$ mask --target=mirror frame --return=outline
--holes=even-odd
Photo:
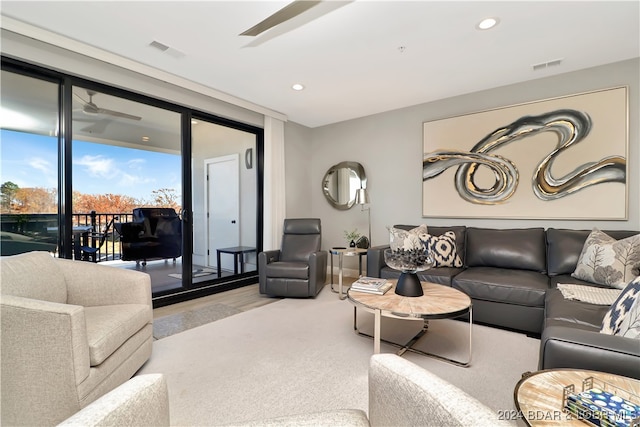
[[[354,172],[360,181],[360,188],[366,188],[367,184],[367,180],[364,168],[359,162],[344,161],[330,167],[325,174],[322,181],[322,187],[323,193],[330,205],[339,210],[347,210],[353,207],[355,203],[355,196],[346,203],[340,203],[332,196],[329,188],[328,187],[329,177],[341,169],[348,169],[350,172]]]

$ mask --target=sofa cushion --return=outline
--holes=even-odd
[[[546,275],[531,271],[489,267],[470,267],[453,278],[452,286],[462,291],[472,298],[485,301],[499,302],[532,307],[544,307],[545,295],[548,288],[548,279]]]
[[[91,366],[98,366],[131,337],[146,325],[152,317],[151,306],[141,304],[116,305],[84,307],[87,330],[87,338],[89,346]]]
[[[0,258],[0,266],[1,283],[0,292],[3,294],[59,303],[67,303],[67,286],[62,272],[51,255],[47,252],[31,252]]]
[[[456,249],[455,239],[455,235],[453,231],[448,231],[440,236],[436,236],[429,234],[424,241],[424,245],[427,250],[432,253],[435,261],[434,267],[462,267],[462,262]]]
[[[579,279],[622,289],[629,281],[640,275],[640,234],[620,240],[618,240],[595,228],[586,239],[575,270],[572,276]]]
[[[606,334],[624,336],[630,338],[640,338],[640,277],[629,283],[609,309],[603,318],[602,325],[600,332]]]
[[[267,277],[276,278],[286,278],[309,279],[309,264],[306,262],[285,262],[281,261],[279,262],[274,262],[267,264],[265,269]]]
[[[468,227],[466,231],[467,238],[466,265],[470,267],[494,267],[510,269],[530,270],[540,272],[546,272],[546,252],[545,233],[543,228],[513,229],[493,229]]]
[[[550,289],[547,293],[545,299],[545,322],[544,327],[555,326],[566,326],[595,332],[599,331],[604,317],[609,307],[601,305],[591,304],[581,301],[565,299],[559,289]]]

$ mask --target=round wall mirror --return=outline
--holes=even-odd
[[[337,209],[344,210],[348,210],[355,204],[356,198],[356,191],[361,188],[366,188],[366,177],[363,166],[359,163],[355,162],[345,161],[332,166],[325,174],[322,183],[323,192],[328,202]]]

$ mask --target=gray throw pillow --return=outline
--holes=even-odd
[[[617,240],[596,228],[594,228],[586,240],[574,271],[572,277],[582,280],[621,289],[631,280],[640,275],[640,235],[635,235],[625,239]]]

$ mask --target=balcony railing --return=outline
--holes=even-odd
[[[79,214],[73,214],[73,226],[91,226],[93,233],[97,233],[103,233],[111,220],[115,217],[114,222],[131,222],[133,217],[131,213],[97,213],[93,211],[89,213]],[[99,248],[95,256],[95,261],[98,262],[121,259],[122,251],[118,234],[112,225],[107,231],[106,238],[104,242]],[[98,247],[100,244],[100,238],[95,234],[88,239],[87,245],[93,247]]]
[[[18,248],[16,253],[31,250],[53,250],[57,245],[57,214],[1,214],[2,245],[8,251],[13,246]],[[116,222],[131,222],[133,218],[132,213],[97,213],[93,211],[88,213],[80,213],[72,214],[72,227],[90,226],[92,231],[84,232],[85,236],[79,236],[83,245],[98,247],[100,240],[94,233],[102,233],[111,219],[117,217]],[[119,237],[112,225],[107,232],[106,238],[96,254],[95,261],[100,262],[121,259],[122,252]],[[74,248],[75,258],[81,253]],[[3,247],[3,255],[10,255],[14,253],[6,253]]]

